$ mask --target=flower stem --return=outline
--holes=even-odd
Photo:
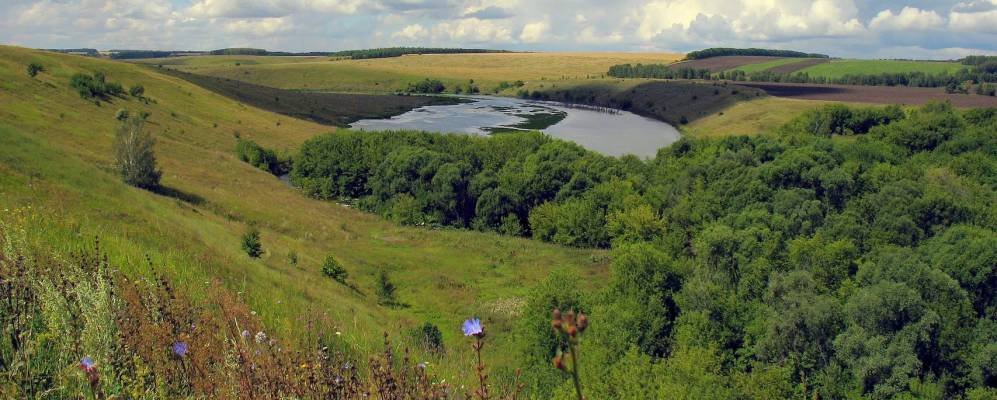
[[[572,361],[572,375],[575,388],[578,400],[584,400],[579,376],[578,363],[578,353],[576,350],[576,343],[569,340],[569,347],[571,355]]]

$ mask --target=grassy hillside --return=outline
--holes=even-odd
[[[488,321],[497,349],[512,340],[505,334],[516,319],[516,304],[531,284],[555,269],[570,268],[589,276],[605,274],[602,252],[589,250],[569,250],[525,240],[480,233],[403,228],[336,204],[306,198],[272,176],[237,160],[233,154],[235,133],[274,149],[294,148],[308,138],[331,128],[251,108],[145,66],[0,46],[0,149],[0,209],[31,208],[40,216],[33,239],[67,252],[83,240],[98,237],[113,264],[130,268],[129,274],[145,274],[152,268],[142,260],[146,257],[194,295],[214,277],[241,294],[271,329],[291,335],[304,329],[302,317],[311,312],[324,313],[338,323],[345,339],[364,352],[374,348],[383,329],[400,334],[426,321],[440,326],[446,346],[459,346],[459,320],[475,314]],[[150,113],[148,127],[158,142],[156,150],[168,195],[158,195],[123,185],[113,169],[112,144],[117,109]],[[115,98],[99,104],[81,98],[66,84],[73,73],[98,71],[127,86],[144,84],[148,103],[131,98]],[[398,298],[407,308],[377,307],[373,289],[376,273],[385,269],[398,287]],[[319,262],[330,253],[345,265],[359,293],[320,275]],[[265,256],[253,261],[239,249],[239,238],[252,224],[260,228]],[[497,369],[513,364],[515,353],[494,350],[485,355]],[[469,360],[455,359],[440,374],[449,378],[454,371],[465,368]],[[24,69],[33,61],[47,70],[30,79]],[[292,251],[299,260],[296,266],[289,261]]]
[[[953,72],[965,67],[959,63],[949,62],[917,61],[885,60],[835,60],[829,63],[812,66],[799,71],[815,77],[840,78],[846,75],[895,73],[922,72],[932,74],[939,74]]]
[[[745,102],[739,102],[723,110],[693,121],[680,129],[684,134],[695,137],[716,137],[736,135],[754,135],[766,132],[770,132],[783,125],[805,111],[815,109],[829,102],[787,99],[777,97],[767,96],[762,98]]]

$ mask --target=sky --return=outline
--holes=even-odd
[[[663,51],[682,52],[709,47],[763,47],[825,53],[836,57],[950,59],[972,54],[997,54],[997,0],[948,1],[930,0],[815,0],[561,0],[73,0],[0,0],[0,43],[39,48],[71,48],[177,50],[207,50],[230,47],[252,47],[284,51],[324,51],[393,46],[467,47],[535,51]]]

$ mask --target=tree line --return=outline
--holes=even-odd
[[[609,76],[619,78],[687,79],[722,80],[753,82],[769,82],[879,86],[940,87],[961,88],[968,91],[970,85],[984,85],[997,82],[997,71],[989,73],[987,64],[961,69],[951,73],[932,74],[921,72],[904,72],[873,74],[850,74],[837,78],[830,78],[822,76],[812,76],[805,72],[783,73],[768,71],[747,72],[739,70],[725,71],[714,73],[706,69],[694,69],[687,67],[675,67],[664,64],[622,64],[611,66],[608,72]]]
[[[437,48],[415,47],[393,47],[389,48],[381,48],[354,50],[339,51],[328,54],[334,57],[345,57],[353,59],[390,58],[413,54],[461,54],[484,53],[507,53],[510,51],[504,50],[464,48]]]
[[[827,55],[814,53],[807,53],[796,51],[753,48],[710,48],[691,52],[686,55],[686,60],[694,60],[725,56],[761,56],[790,58],[831,58]]]

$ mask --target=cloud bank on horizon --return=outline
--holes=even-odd
[[[618,0],[611,2],[591,0],[541,1],[529,0],[5,0],[0,6],[0,43],[42,48],[92,47],[102,49],[201,50],[229,47],[254,47],[290,51],[322,51],[391,46],[474,47],[520,50],[548,50],[685,51],[709,47],[764,47],[828,53],[834,56],[873,58],[956,58],[970,54],[997,54],[997,0],[948,1],[934,0],[656,0]]]

